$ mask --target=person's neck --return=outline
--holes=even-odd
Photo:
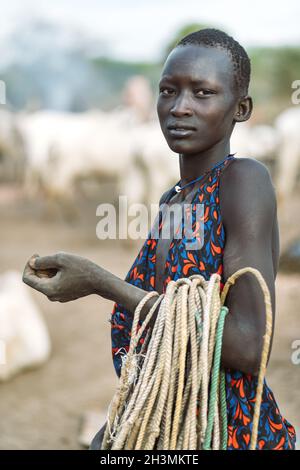
[[[180,177],[181,185],[184,185],[200,176],[211,169],[219,162],[225,159],[230,153],[230,143],[228,140],[226,143],[222,142],[221,144],[198,154],[190,155],[179,154]]]

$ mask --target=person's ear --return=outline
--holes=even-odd
[[[248,95],[239,100],[238,106],[237,104],[237,109],[234,116],[234,122],[242,122],[247,121],[250,117],[252,113],[253,106],[253,102],[251,97]]]

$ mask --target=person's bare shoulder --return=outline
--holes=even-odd
[[[251,267],[259,271],[266,283],[270,293],[273,314],[275,318],[275,277],[274,258],[272,254],[272,243],[273,223],[276,218],[276,197],[270,174],[265,165],[249,158],[240,158],[232,161],[224,170],[220,178],[220,207],[222,220],[225,231],[225,240],[223,258],[223,274],[225,281],[237,271],[244,268]],[[265,316],[264,301],[260,287],[253,275],[246,273],[236,283],[228,297],[226,305],[237,321],[240,326],[240,336],[233,335],[227,343],[227,347],[229,351],[234,340],[239,350],[235,355],[242,357],[245,348],[248,354],[243,365],[237,365],[238,370],[247,371],[249,358],[251,366],[249,370],[258,371],[262,345],[261,341],[265,330]]]
[[[223,222],[225,227],[229,224],[239,225],[247,222],[247,230],[252,227],[251,232],[255,232],[258,224],[265,227],[272,226],[274,218],[276,215],[276,197],[275,190],[269,170],[264,164],[254,159],[248,158],[236,158],[226,167],[222,173],[220,181],[220,204]]]

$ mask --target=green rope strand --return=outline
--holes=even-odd
[[[211,384],[209,402],[209,407],[208,418],[204,441],[203,446],[203,450],[209,450],[211,443],[213,426],[215,411],[215,405],[219,381],[220,371],[222,340],[224,326],[226,314],[228,313],[228,308],[222,305],[218,321],[214,357]],[[224,416],[224,410],[222,406],[222,428],[223,430]]]
[[[221,450],[227,450],[228,433],[227,424],[227,407],[226,394],[225,375],[225,371],[221,369],[220,374],[220,395],[221,417],[221,422],[222,430],[221,437],[222,435],[221,442]]]

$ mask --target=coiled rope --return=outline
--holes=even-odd
[[[155,291],[148,292],[135,309],[129,350],[123,361],[119,384],[109,408],[106,428],[101,449],[141,449],[148,450],[153,449],[170,450],[180,449],[197,450],[220,449],[227,450],[227,418],[225,372],[220,368],[223,330],[228,309],[224,304],[229,289],[243,273],[251,273],[257,278],[263,292],[266,312],[266,325],[261,358],[253,417],[250,450],[256,449],[261,400],[272,331],[272,313],[270,293],[263,277],[258,270],[248,267],[237,271],[229,278],[220,294],[220,275],[216,273],[207,281],[199,274],[169,282],[165,294],[160,295]],[[139,354],[137,348],[141,337],[158,306],[159,310],[153,328],[149,328]],[[139,325],[140,313],[147,301],[154,296],[158,297],[148,313],[143,323]]]

